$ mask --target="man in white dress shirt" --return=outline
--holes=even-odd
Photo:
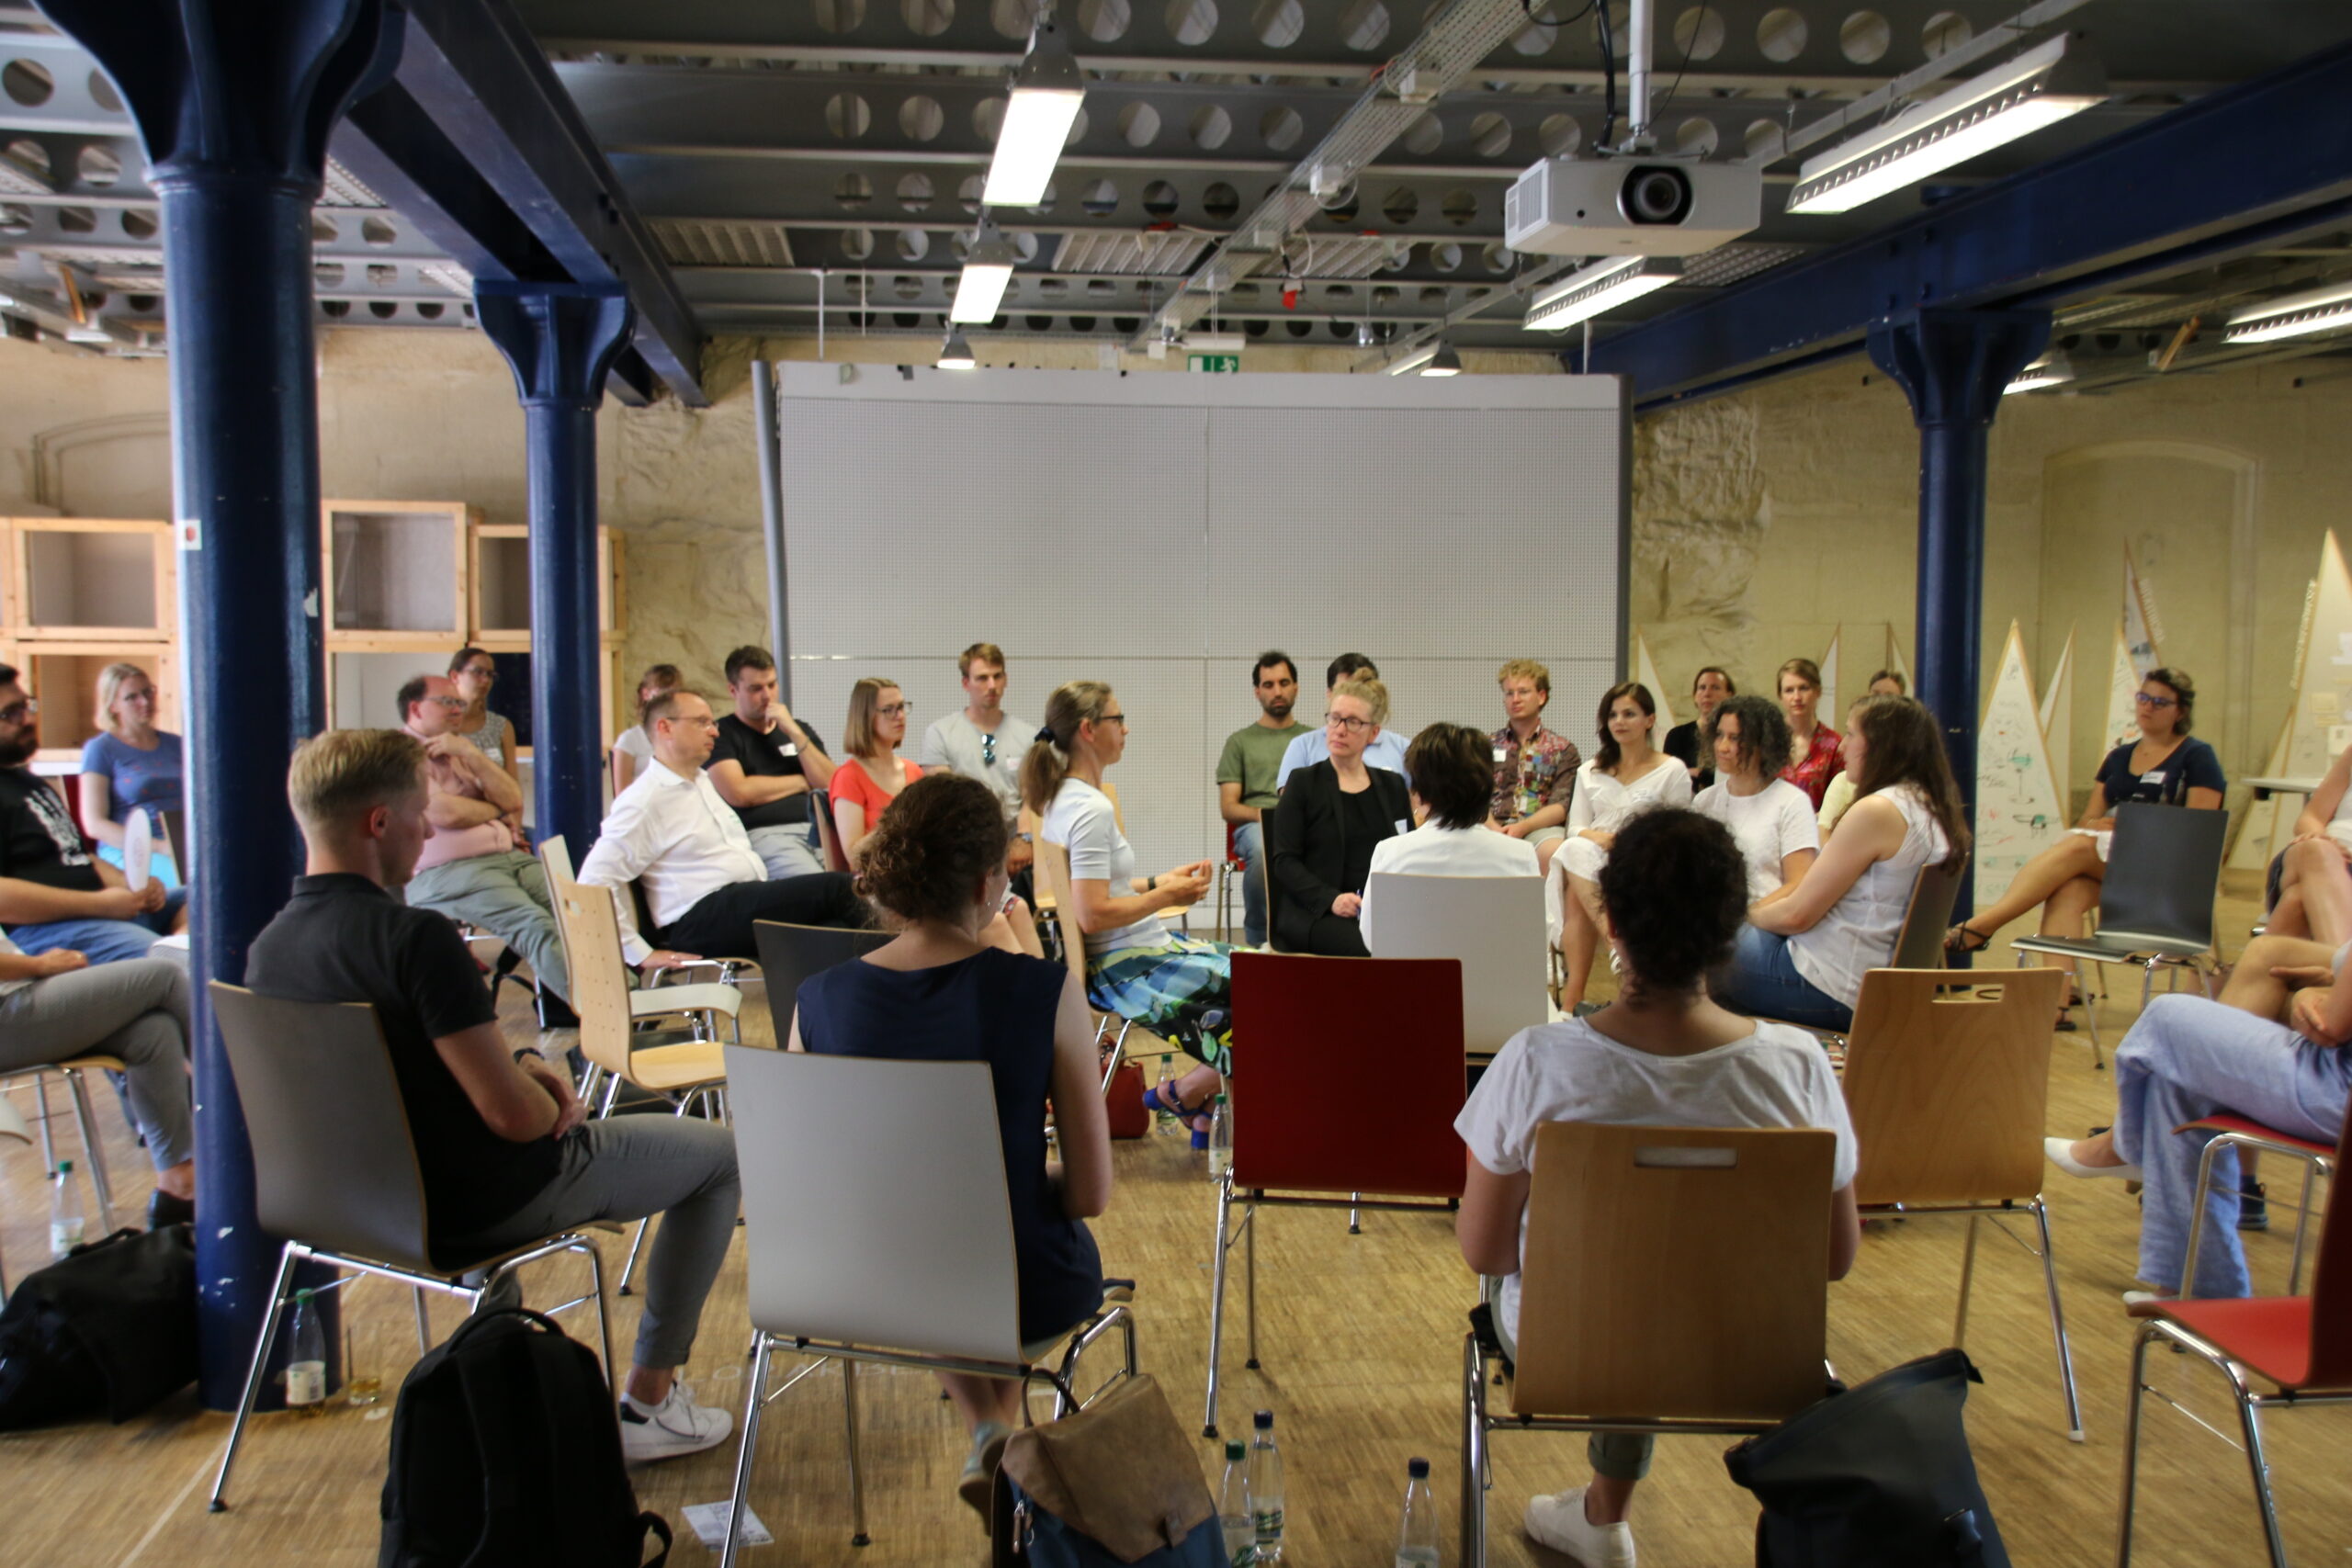
[[[716,740],[717,724],[708,703],[697,693],[681,689],[658,695],[646,705],[644,721],[655,761],[617,798],[577,877],[581,884],[613,887],[625,958],[643,974],[700,957],[755,957],[752,923],[763,919],[806,925],[856,927],[866,923],[848,874],[824,872],[772,881],[736,810],[726,803],[702,769]],[[640,882],[653,923],[640,932],[628,883]]]

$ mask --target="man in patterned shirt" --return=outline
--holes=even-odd
[[[1537,661],[1520,658],[1502,664],[1498,675],[1509,722],[1490,736],[1496,781],[1487,827],[1535,845],[1541,863],[1548,873],[1549,861],[1565,836],[1565,826],[1581,758],[1573,742],[1543,726],[1542,714],[1551,696],[1548,668]]]

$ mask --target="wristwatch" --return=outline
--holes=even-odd
[[[1027,831],[1019,831],[1014,835],[1022,842],[1034,842],[1034,837],[1032,833]]]

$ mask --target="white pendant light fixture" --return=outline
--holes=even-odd
[[[1047,6],[1040,12],[1026,55],[1012,80],[1010,96],[981,197],[984,205],[1029,207],[1040,203],[1084,97],[1083,77]]]
[[[1560,331],[1679,280],[1685,266],[1679,258],[1628,256],[1608,259],[1582,268],[1538,291],[1531,301],[1523,326],[1528,330]]]
[[[991,221],[983,220],[967,252],[950,313],[950,321],[967,324],[986,323],[995,319],[1018,259],[1017,251]]]
[[[1803,164],[1785,207],[1792,214],[1842,212],[1905,186],[2095,106],[2108,96],[2104,68],[2075,34],[2056,37],[1871,131],[1857,136]]]
[[[947,333],[935,367],[944,370],[970,370],[977,367],[977,362],[972,349],[964,333],[952,328]]]
[[[2352,328],[2352,281],[2286,295],[2232,314],[2223,340],[2227,344],[2255,344]]]
[[[1436,352],[1427,364],[1421,367],[1419,373],[1424,378],[1450,378],[1463,373],[1463,367],[1458,353],[1449,343],[1440,340]]]
[[[2004,389],[2004,396],[2031,391],[2073,382],[2075,378],[2075,372],[2064,349],[2052,348],[2023,369]]]

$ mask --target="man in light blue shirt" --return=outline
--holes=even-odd
[[[1329,752],[1323,728],[1317,724],[1292,740],[1280,761],[1276,789],[1282,788],[1295,771],[1328,759]],[[1365,765],[1403,774],[1407,738],[1400,728],[1384,728],[1378,739],[1366,748],[1363,756]],[[1369,656],[1349,651],[1333,660],[1327,670],[1327,694],[1343,680],[1379,679],[1378,671]]]

